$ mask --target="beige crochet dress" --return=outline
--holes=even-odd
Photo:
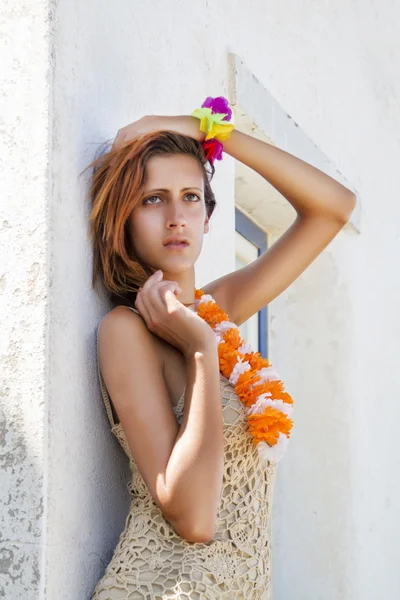
[[[163,516],[138,470],[131,454],[121,425],[114,422],[107,390],[98,367],[101,390],[112,430],[128,457],[132,476],[128,486],[132,499],[126,523],[105,573],[94,590],[92,600],[169,600],[182,599],[201,600],[205,599],[232,600],[271,600],[271,548],[270,519],[274,478],[276,463],[263,464],[249,434],[242,403],[228,379],[220,374],[221,401],[224,426],[224,464],[223,483],[214,539],[207,543],[191,543],[180,537]],[[178,423],[182,421],[185,391],[174,410]]]

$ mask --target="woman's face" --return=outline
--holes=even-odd
[[[139,202],[132,211],[128,220],[132,241],[138,258],[151,267],[162,270],[166,279],[176,274],[180,274],[192,268],[201,251],[204,233],[208,232],[208,222],[204,197],[204,186],[203,173],[200,165],[195,158],[189,155],[154,156],[147,163],[143,194]],[[170,237],[185,238],[189,244],[178,248],[165,245]]]

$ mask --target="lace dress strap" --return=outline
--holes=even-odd
[[[107,415],[112,429],[114,427],[115,423],[111,406],[111,401],[104,381],[101,372],[100,368],[99,355],[98,330],[97,328],[96,341],[96,350],[97,370],[100,387],[101,392],[104,403],[106,408]]]

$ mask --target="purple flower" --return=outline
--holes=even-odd
[[[229,107],[228,100],[222,96],[214,98],[208,96],[202,105],[202,108],[211,108],[212,113],[227,114],[222,120],[230,121],[232,115],[232,111]]]

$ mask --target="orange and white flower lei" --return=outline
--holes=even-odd
[[[286,450],[293,424],[290,418],[293,408],[293,401],[291,397],[284,389],[284,385],[268,360],[262,357],[259,352],[253,351],[250,345],[240,337],[239,329],[235,323],[230,322],[228,314],[219,307],[210,294],[204,294],[203,289],[195,289],[195,298],[197,314],[207,322],[215,332],[218,348],[220,371],[230,382],[244,405],[250,431],[259,454],[266,462],[271,461],[278,462]]]

